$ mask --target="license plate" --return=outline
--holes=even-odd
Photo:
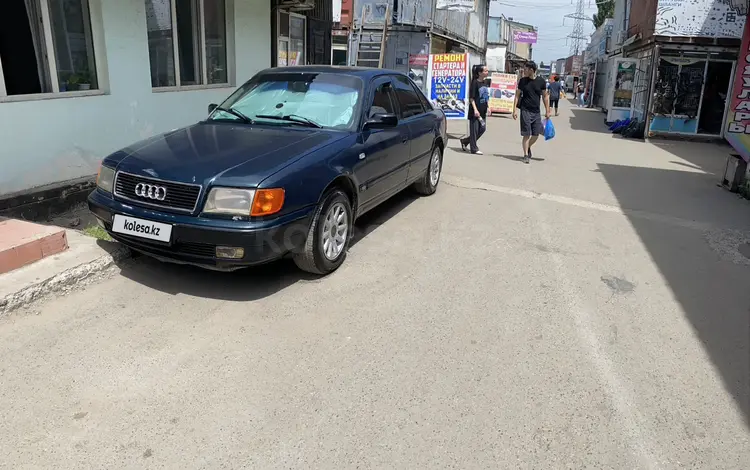
[[[112,230],[117,233],[164,242],[169,242],[171,239],[171,234],[172,226],[168,224],[160,223],[142,219],[116,214],[114,217]]]

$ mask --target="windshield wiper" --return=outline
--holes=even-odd
[[[278,120],[292,122],[310,127],[318,128],[322,128],[322,125],[308,118],[293,114],[281,116],[267,115],[257,115],[254,117],[258,118]]]
[[[243,123],[252,124],[255,122],[253,120],[242,113],[241,112],[231,108],[216,107],[215,109],[221,111],[225,112],[234,116],[245,122]]]

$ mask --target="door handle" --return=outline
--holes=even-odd
[[[406,144],[408,142],[408,138],[406,137],[402,137],[402,144]]]

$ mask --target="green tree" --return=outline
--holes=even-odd
[[[595,28],[600,27],[604,23],[607,18],[613,18],[614,14],[614,8],[615,4],[614,0],[604,0],[597,3],[597,13],[593,15],[593,21]]]

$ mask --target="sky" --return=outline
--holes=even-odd
[[[552,61],[570,56],[570,39],[566,39],[567,35],[571,34],[574,20],[570,18],[563,18],[567,14],[574,14],[576,6],[575,0],[492,0],[490,14],[495,17],[501,14],[520,22],[536,26],[538,30],[538,42],[533,47],[533,60],[538,63],[548,64]],[[594,0],[585,0],[584,16],[590,18],[597,11]],[[594,28],[592,21],[584,20],[584,36],[588,39]]]

